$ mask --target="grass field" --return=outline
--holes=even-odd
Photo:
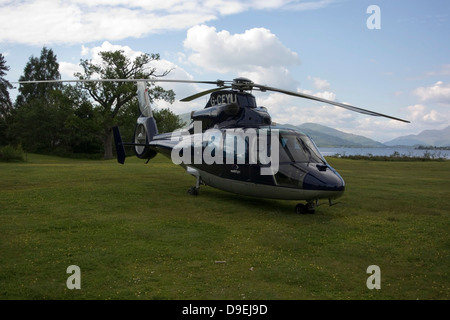
[[[293,201],[261,200],[227,193],[203,186],[198,197],[188,196],[187,189],[196,181],[169,160],[159,156],[146,165],[137,159],[129,159],[123,167],[114,161],[85,161],[29,155],[27,163],[0,163],[0,299],[9,299],[296,299],[450,299],[450,161],[436,162],[384,162],[328,158],[329,163],[338,170],[346,181],[346,192],[337,205],[330,207],[325,203],[317,208],[314,215],[295,215]],[[70,275],[65,271],[69,265],[78,265],[81,271],[81,289],[68,290],[66,281]],[[366,284],[369,265],[378,265],[381,271],[381,289],[369,290]]]

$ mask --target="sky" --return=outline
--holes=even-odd
[[[276,93],[253,91],[259,105],[267,108],[275,123],[299,125],[306,122],[314,122],[353,134],[363,135],[380,142],[386,142],[400,136],[419,133],[424,130],[446,128],[450,123],[450,2],[445,0],[219,0],[12,0],[0,0],[0,49],[10,69],[5,78],[11,82],[18,80],[31,56],[38,57],[44,46],[53,50],[57,57],[63,79],[74,79],[73,73],[80,71],[80,59],[91,59],[94,63],[99,61],[98,53],[102,51],[123,50],[131,59],[142,53],[159,53],[162,59],[151,66],[162,72],[172,70],[165,79],[200,80],[231,80],[238,77],[247,77],[256,83],[317,96],[411,121],[406,123],[385,118],[368,116],[330,105]],[[208,96],[186,103],[178,100],[212,87],[194,84],[162,84],[163,88],[175,90],[177,100],[172,106],[163,101],[156,102],[155,108],[169,108],[178,115],[203,108]],[[10,92],[14,100],[17,89]]]

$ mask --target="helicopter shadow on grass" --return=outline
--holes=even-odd
[[[271,217],[275,216],[292,217],[298,216],[299,218],[303,217],[311,221],[316,220],[322,222],[333,219],[333,215],[329,215],[329,209],[324,210],[321,208],[329,208],[328,203],[320,202],[314,214],[299,214],[295,212],[295,207],[298,201],[290,200],[282,200],[254,197],[231,193],[215,189],[211,187],[203,186],[199,195],[195,196],[187,194],[186,196],[202,202],[206,199],[208,199],[207,203],[213,203],[215,210],[219,209],[225,214],[242,214],[242,212],[255,214],[255,213]],[[239,206],[239,210],[234,210],[232,209]],[[345,203],[339,203],[340,206],[345,205]]]

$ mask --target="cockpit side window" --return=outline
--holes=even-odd
[[[280,162],[290,162],[313,163],[325,163],[325,161],[313,142],[312,142],[308,136],[297,133],[280,132]]]

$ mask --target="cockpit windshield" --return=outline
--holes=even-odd
[[[241,129],[227,129],[225,138],[208,141],[209,148],[223,150],[223,155],[227,163],[248,164],[256,164],[260,161],[264,164],[274,161],[281,163],[313,163],[326,165],[326,161],[323,157],[313,141],[305,134],[292,130],[275,128],[276,135],[272,135],[267,129],[261,129],[257,130],[250,128],[245,130]],[[278,148],[273,148],[270,146],[278,140]],[[271,154],[278,151],[279,157]],[[266,141],[266,149],[264,141]],[[265,151],[270,149],[270,152]],[[269,156],[269,159],[264,158]]]
[[[280,163],[285,162],[315,163],[325,164],[326,162],[320,153],[313,141],[306,135],[296,132],[292,132],[280,131],[279,136],[280,146],[279,151],[280,159]]]

